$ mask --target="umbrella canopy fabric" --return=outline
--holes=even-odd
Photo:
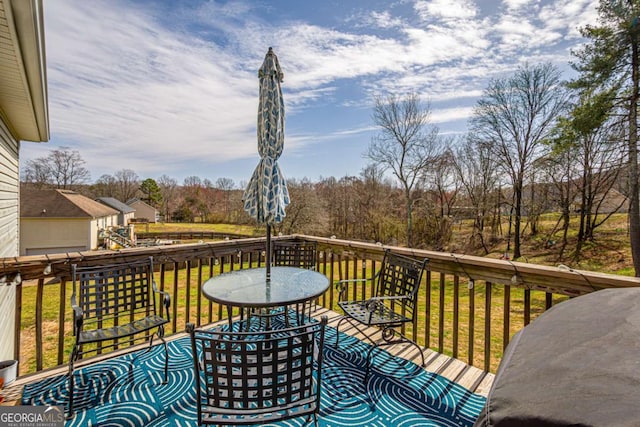
[[[259,72],[259,102],[257,128],[258,151],[260,156],[260,161],[253,174],[244,193],[244,210],[259,223],[263,223],[269,225],[281,222],[286,215],[285,208],[290,202],[287,186],[277,162],[282,153],[284,146],[285,115],[283,98],[280,84],[283,80],[283,75],[277,57],[270,47]]]

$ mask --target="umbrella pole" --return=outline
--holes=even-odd
[[[271,228],[270,224],[267,224],[266,233],[266,257],[265,261],[266,269],[266,280],[270,282],[271,276]]]

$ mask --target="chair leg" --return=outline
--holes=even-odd
[[[289,306],[287,305],[283,307],[283,313],[285,321],[285,327],[290,327],[289,314]]]
[[[160,325],[159,328],[158,335],[163,344],[165,355],[164,377],[163,385],[168,383],[168,347],[166,341],[164,337],[164,325]]]
[[[348,320],[346,316],[342,316],[339,320],[335,328],[336,332],[336,336],[335,347],[338,347],[340,334],[339,333],[339,328],[343,321]]]
[[[423,349],[413,340],[408,338],[404,335],[391,327],[385,327],[382,332],[382,342],[375,342],[373,346],[368,350],[366,358],[367,362],[365,379],[368,379],[372,356],[374,349],[381,346],[402,343],[413,345],[418,350],[421,357],[421,365],[419,366],[425,367],[425,361]],[[393,338],[397,336],[400,338]]]
[[[69,388],[69,402],[66,417],[67,421],[71,419],[75,416],[73,409],[74,401],[74,363],[78,352],[77,345],[74,346],[70,355],[69,364],[68,382]]]

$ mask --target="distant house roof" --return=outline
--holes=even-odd
[[[101,203],[102,203],[115,209],[124,214],[135,212],[135,209],[124,203],[114,198],[108,197],[100,197],[95,199]]]
[[[125,203],[130,206],[136,203],[141,203],[153,209],[155,209],[154,207],[150,205],[146,202],[138,198],[132,198]]]
[[[118,214],[117,210],[70,190],[51,189],[47,190],[26,189],[21,191],[20,204],[20,216],[23,218],[99,218]]]

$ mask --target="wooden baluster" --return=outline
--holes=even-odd
[[[426,273],[426,284],[425,282],[426,287],[425,298],[426,296],[425,307],[425,346],[430,348],[430,341],[431,343],[430,335],[431,313],[431,295],[432,291],[431,280],[431,270],[427,270]]]
[[[453,289],[453,346],[452,351],[454,359],[458,357],[458,351],[459,329],[459,297],[460,299],[459,290],[459,276],[455,274],[454,278]]]
[[[491,303],[492,285],[490,282],[486,282],[485,289],[485,320],[484,343],[484,370],[489,372],[491,364]]]
[[[202,275],[203,267],[203,260],[198,258],[197,282],[197,291],[196,289],[197,297],[197,312],[196,325],[201,327],[202,321],[201,322],[202,315],[202,296],[203,274]]]
[[[44,278],[38,279],[36,295],[35,330],[36,358],[36,369],[39,371],[43,369],[43,341],[42,337],[43,331],[43,300]]]
[[[531,317],[531,290],[529,289],[525,289],[524,292],[524,326],[528,325],[530,323]]]
[[[439,305],[438,342],[438,350],[441,354],[444,349],[444,332],[445,310],[445,287],[446,289],[445,280],[445,273],[439,273],[440,277],[439,301]]]
[[[171,297],[173,302],[172,307],[172,330],[174,334],[177,330],[177,315],[178,311],[177,310],[178,306],[177,302],[179,301],[178,296],[178,284],[179,266],[179,262],[174,261],[173,266],[173,294]]]
[[[474,367],[474,358],[475,336],[475,281],[470,281],[469,290],[469,331],[468,354],[468,364]]]
[[[58,353],[57,357],[59,366],[65,362],[64,344],[65,332],[65,321],[65,313],[70,303],[66,296],[66,290],[67,282],[65,278],[61,278],[61,282],[59,286],[59,302],[58,325],[59,325],[58,332]]]
[[[510,339],[510,313],[511,291],[511,285],[504,285],[504,300],[503,323],[503,352],[506,348]]]
[[[190,309],[191,303],[190,299],[191,289],[191,260],[187,260],[185,263],[185,270],[186,268],[185,275],[186,275],[185,282],[185,323],[191,323],[190,318]]]

